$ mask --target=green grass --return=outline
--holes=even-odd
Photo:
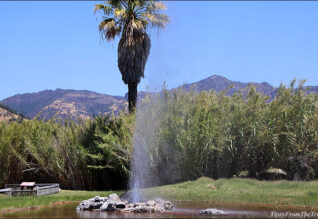
[[[195,181],[190,181],[177,184],[151,188],[142,191],[149,197],[161,197],[173,201],[207,201],[222,205],[234,205],[253,208],[257,207],[262,208],[280,209],[285,208],[302,208],[311,207],[318,210],[318,181],[303,182],[287,181],[283,180],[279,181],[262,181],[251,179],[225,179],[213,180],[209,178],[203,177]],[[76,191],[62,190],[59,194],[37,197],[16,197],[0,196],[0,210],[18,208],[22,208],[47,205],[53,203],[64,201],[79,201],[91,198],[97,195],[102,196],[107,196],[112,193],[116,193],[120,195],[122,191]]]
[[[213,180],[206,177],[202,177],[195,181],[190,181],[172,185],[168,185],[154,188],[146,189],[145,194],[150,197],[153,196],[157,196],[174,201],[207,201],[224,204],[226,203],[244,206],[254,206],[276,208],[282,208],[282,205],[293,207],[310,207],[317,208],[318,204],[318,181],[312,181],[308,182],[298,181],[299,182],[282,180],[278,181],[262,181],[251,179],[225,179]]]
[[[107,196],[112,193],[116,193],[119,195],[123,192],[119,191],[88,191],[62,190],[57,194],[35,197],[37,196],[25,196],[11,197],[3,195],[0,195],[0,210],[6,209],[23,208],[41,206],[43,206],[58,202],[67,201],[80,201],[91,198],[98,195],[101,196]]]

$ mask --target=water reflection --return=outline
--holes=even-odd
[[[112,212],[110,213],[102,211],[97,210],[89,211],[76,211],[75,209],[77,205],[76,203],[69,204],[59,205],[21,212],[9,213],[0,216],[0,217],[11,218],[188,218],[201,217],[206,218],[206,216],[200,216],[199,213],[200,210],[208,208],[217,208],[222,210],[227,214],[225,215],[212,216],[214,217],[226,217],[224,218],[233,217],[261,217],[259,218],[270,217],[271,210],[252,210],[242,209],[227,207],[214,206],[210,203],[206,202],[177,202],[173,204],[175,207],[172,211],[168,211],[164,213],[152,214],[146,214],[126,213]]]

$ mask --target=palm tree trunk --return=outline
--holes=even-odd
[[[137,100],[137,82],[133,83],[128,83],[128,95],[129,111],[131,113],[133,113],[135,109]]]

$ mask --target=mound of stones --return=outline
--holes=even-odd
[[[168,210],[172,210],[172,204],[168,201],[167,201],[160,199],[150,200],[145,202],[135,203],[129,203],[128,201],[120,199],[117,194],[112,194],[107,197],[103,197],[97,196],[93,198],[86,200],[82,201],[77,207],[76,210],[90,210],[113,211],[127,212],[144,213],[159,213]]]
[[[210,209],[201,210],[200,213],[202,215],[222,215],[226,213],[224,211],[213,208],[208,208]]]

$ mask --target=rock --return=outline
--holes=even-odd
[[[155,202],[158,203],[156,204],[165,210],[172,210],[172,206],[171,202],[163,200],[164,199],[157,198],[156,200],[155,198]]]
[[[117,194],[112,194],[110,195],[109,195],[107,199],[100,208],[100,210],[105,211],[114,211],[118,208],[121,209],[126,207],[126,206],[120,199]]]
[[[94,199],[95,197],[95,202],[106,202],[108,198],[109,197],[105,197],[95,196]]]
[[[103,202],[93,202],[95,203],[91,203],[91,208],[94,209],[99,209],[103,204]]]
[[[107,197],[103,197],[97,196],[96,197],[86,200],[82,201],[77,207],[76,209],[79,210],[84,210],[99,209],[107,199]]]
[[[126,206],[127,205],[123,202],[117,202],[116,204],[116,208],[120,209],[124,209]]]
[[[108,196],[108,199],[113,200],[116,204],[118,202],[122,202],[120,198],[119,198],[117,194],[112,194]]]
[[[116,209],[116,203],[111,199],[109,199],[104,203],[103,204],[100,208],[100,210],[105,211],[115,211]]]
[[[139,203],[137,202],[132,204],[134,204],[134,207],[138,207],[142,205],[144,203]]]
[[[221,215],[226,213],[224,211],[212,208],[208,209],[202,210],[200,212],[201,215]]]
[[[164,209],[167,210],[172,210],[172,206],[171,202],[167,201],[165,201],[164,204]]]
[[[150,200],[146,202],[146,205],[149,206],[153,207],[156,206],[156,202],[154,200]]]
[[[128,208],[133,208],[134,206],[134,204],[132,203],[130,203],[125,206]]]
[[[88,210],[92,209],[92,204],[91,206],[92,202],[88,200],[85,200],[83,201],[77,206],[76,210]]]
[[[156,213],[163,212],[164,210],[162,207],[158,206],[156,202],[152,200],[149,201],[145,203],[135,203],[134,207],[130,209],[127,209],[128,211],[138,213]]]
[[[150,212],[150,210],[151,208],[144,206],[143,207],[141,206],[137,207],[136,207],[130,210],[132,211],[129,212],[141,213],[145,213]]]
[[[153,213],[155,212],[155,208],[153,207],[148,206],[144,205],[142,206],[140,206],[132,209],[131,212],[140,213]]]
[[[90,199],[89,200],[89,201],[94,202],[106,202],[108,198],[109,197],[104,197],[96,196]]]
[[[172,208],[172,204],[168,201],[161,199],[150,200],[146,202],[129,203],[129,202],[125,200],[123,202],[116,194],[112,194],[107,197],[104,197],[96,196],[90,199],[82,201],[77,207],[76,209],[79,210],[88,210],[99,209],[103,211],[119,211],[124,212],[147,213],[155,213],[162,212],[166,210],[171,210]]]
[[[157,213],[165,211],[164,206],[164,201],[163,201],[159,203],[153,200],[150,200],[146,202],[136,203],[131,203],[127,205],[125,209],[121,210],[125,212],[143,213]]]

